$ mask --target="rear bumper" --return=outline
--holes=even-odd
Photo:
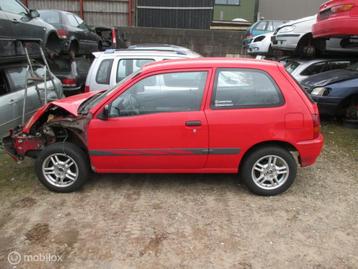
[[[319,38],[336,36],[340,36],[342,37],[347,36],[358,35],[358,17],[334,17],[336,18],[327,19],[320,21],[313,25],[312,31],[314,38]]]
[[[314,164],[316,160],[319,156],[323,147],[324,141],[323,135],[322,134],[317,138],[312,140],[302,141],[297,143],[296,146],[299,152],[300,158],[300,162],[302,167],[310,166],[310,165]]]

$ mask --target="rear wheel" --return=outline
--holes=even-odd
[[[73,192],[83,186],[89,175],[89,161],[84,151],[74,144],[65,142],[51,144],[43,150],[41,152],[36,160],[35,167],[37,175],[41,183],[47,187],[51,191],[67,193],[68,192]]]
[[[306,35],[300,40],[297,46],[296,53],[299,57],[308,58],[313,58],[319,56],[319,55],[324,49],[325,44],[324,40],[315,39],[310,35]]]
[[[245,159],[240,172],[242,178],[249,189],[252,192],[259,195],[270,196],[279,194],[287,190],[291,185],[293,183],[296,176],[297,169],[297,165],[295,160],[290,152],[284,148],[272,146],[259,148],[250,153]]]

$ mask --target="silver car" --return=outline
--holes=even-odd
[[[26,78],[26,70],[27,64],[8,64],[0,66],[0,135],[2,136],[6,135],[9,130],[16,127],[22,123],[23,104],[24,98]],[[38,108],[42,106],[41,100],[45,100],[44,91],[42,90],[37,91],[34,83],[30,83],[28,89],[28,93],[25,118],[28,119]],[[55,78],[54,82],[56,86],[56,92],[51,81],[47,81],[47,100],[51,101],[63,96],[62,84],[59,79]],[[39,76],[44,76],[44,69],[40,66],[34,65],[34,72]],[[38,84],[39,89],[44,88],[45,84],[43,82]],[[38,94],[39,91],[40,97]]]
[[[172,51],[153,50],[131,49],[124,50],[110,50],[103,52],[94,52],[95,58],[89,70],[86,81],[85,91],[108,90],[118,83],[126,77],[140,69],[144,65],[154,62],[165,60],[177,59],[194,58],[200,57],[198,54],[192,54],[188,55]]]
[[[349,60],[345,60],[323,59],[308,60],[296,59],[289,59],[284,62],[283,63],[286,69],[298,82],[302,82],[302,81],[310,76],[331,70],[338,69],[343,69],[350,65],[351,61]]]

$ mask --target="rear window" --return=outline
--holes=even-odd
[[[39,11],[41,19],[42,19],[48,23],[51,24],[61,24],[61,20],[60,13],[56,12],[48,11]]]
[[[215,91],[212,102],[212,108],[217,109],[228,109],[252,107],[268,107],[283,105],[283,98],[281,93],[276,84],[270,76],[264,72],[259,70],[239,69],[218,69],[216,76],[214,89]]]
[[[154,62],[154,59],[121,59],[118,63],[116,79],[117,82],[119,82],[129,75],[137,71],[143,66],[149,63]]]
[[[10,91],[16,91],[20,90],[25,89],[26,83],[26,67],[20,66],[22,67],[13,67],[6,70],[5,71],[7,77],[9,81],[10,87]],[[44,75],[44,68],[38,66],[34,66],[34,71],[38,76],[43,77]],[[33,82],[29,82],[29,86],[34,84]]]
[[[99,84],[104,84],[109,85],[110,83],[110,77],[113,64],[113,59],[106,59],[102,61],[99,66],[96,77],[96,82]]]

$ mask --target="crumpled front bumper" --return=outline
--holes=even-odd
[[[44,138],[40,136],[36,136],[28,135],[24,133],[20,132],[15,133],[15,132],[11,130],[8,136],[3,137],[2,141],[5,152],[16,161],[23,160],[25,156],[33,156],[33,153],[40,151],[44,146],[45,142]]]

